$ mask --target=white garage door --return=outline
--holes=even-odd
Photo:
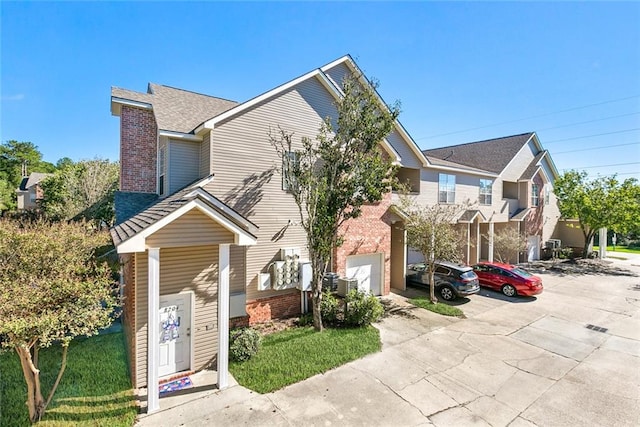
[[[376,295],[382,295],[383,271],[383,253],[374,254],[358,255],[348,256],[346,260],[346,277],[351,278],[356,278],[358,281],[358,289],[368,291]]]

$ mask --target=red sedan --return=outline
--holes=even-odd
[[[540,294],[543,290],[542,280],[538,277],[517,266],[493,262],[483,262],[473,266],[473,270],[477,274],[481,286],[501,291],[505,295],[510,297],[518,295],[529,296]]]

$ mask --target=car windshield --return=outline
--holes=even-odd
[[[517,267],[515,269],[514,267],[511,271],[521,276],[526,278],[534,276],[532,274],[521,268]]]
[[[470,270],[461,274],[460,277],[464,279],[473,279],[477,277],[477,275],[471,270]]]

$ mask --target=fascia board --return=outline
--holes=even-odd
[[[527,141],[520,149],[516,154],[508,163],[502,170],[498,176],[501,176],[503,172],[509,168],[509,167],[515,160],[529,143],[533,139],[536,146],[541,152],[542,150],[539,143],[540,142],[536,142],[536,137],[537,139],[535,132],[533,132],[531,136]]]
[[[176,139],[195,142],[202,142],[203,138],[202,136],[193,134],[167,130],[159,130],[158,136],[165,136],[172,139]]]
[[[202,129],[214,129],[216,124],[220,122],[228,119],[260,103],[261,102],[287,90],[301,82],[321,73],[320,69],[316,69],[286,83],[249,100],[205,122],[195,130],[195,133],[199,133]]]
[[[456,173],[461,173],[473,175],[478,176],[484,176],[496,178],[500,176],[493,173],[488,172],[474,171],[463,169],[451,167],[434,165],[433,164],[428,167],[431,169],[441,170],[448,171]]]
[[[257,238],[244,230],[238,227],[230,221],[219,214],[206,203],[198,198],[190,201],[165,217],[118,245],[117,250],[118,253],[126,253],[143,252],[147,249],[146,244],[146,240],[149,236],[163,228],[193,209],[196,208],[213,220],[229,231],[234,234],[234,243],[243,246],[253,245],[257,244]]]
[[[124,105],[135,107],[148,110],[152,110],[153,108],[151,104],[137,101],[130,100],[113,96],[111,98],[111,111],[113,116],[119,116],[121,111],[121,106]]]
[[[237,212],[210,194],[199,185],[197,185],[195,189],[184,197],[198,197],[204,200],[218,210],[234,219],[235,220],[240,223],[246,223],[250,233],[256,232],[260,228],[252,222],[242,216]]]

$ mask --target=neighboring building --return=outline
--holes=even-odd
[[[43,198],[43,192],[39,182],[43,181],[46,178],[53,175],[48,173],[43,173],[33,172],[28,176],[23,177],[19,187],[16,191],[17,195],[17,210],[31,210],[39,208],[38,204]]]
[[[433,164],[445,166],[452,162],[464,167],[448,172],[428,175],[422,184],[427,203],[460,203],[469,202],[471,207],[459,217],[458,222],[467,240],[466,252],[462,258],[470,264],[483,260],[493,261],[494,254],[492,234],[508,227],[516,228],[527,240],[527,251],[519,261],[538,260],[545,243],[553,237],[560,216],[552,185],[559,175],[548,151],[544,150],[536,134],[532,132],[517,135],[422,151]]]
[[[120,117],[120,192],[116,194],[116,224],[111,232],[123,265],[124,320],[133,386],[157,390],[158,377],[217,366],[220,389],[226,386],[228,325],[251,324],[299,314],[307,298],[298,288],[295,260],[307,260],[306,236],[299,224],[298,208],[283,184],[280,160],[267,135],[280,127],[294,134],[298,145],[303,137],[316,137],[323,118],[338,116],[333,102],[341,96],[341,82],[346,74],[362,74],[348,55],[243,103],[239,103],[151,83],[146,94],[112,87],[111,113]],[[380,296],[388,293],[391,286],[403,288],[407,254],[400,214],[391,204],[390,194],[379,203],[365,207],[362,217],[344,224],[345,244],[335,252],[332,269],[340,274],[359,279],[359,287]],[[393,132],[380,146],[396,163],[401,164],[400,151],[420,156],[421,152],[398,122]],[[157,395],[150,392],[149,411],[158,409]]]

